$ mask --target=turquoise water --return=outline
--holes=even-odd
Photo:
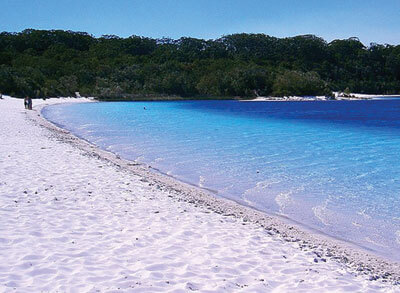
[[[334,237],[340,238],[400,261],[400,100],[377,100],[371,101],[310,102],[267,102],[209,101],[91,103],[49,106],[42,113],[50,120],[105,149],[116,153],[125,158],[143,162],[181,180],[213,190],[220,196],[229,198],[267,212],[281,215]]]

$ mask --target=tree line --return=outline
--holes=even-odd
[[[178,39],[163,38],[157,39],[138,36],[123,38],[112,35],[107,35],[97,38],[86,33],[57,30],[37,30],[29,29],[18,33],[4,32],[0,34],[0,93],[21,97],[28,95],[37,98],[60,96],[71,96],[77,91],[83,95],[109,99],[159,97],[165,98],[178,97],[236,97],[306,95],[329,95],[334,91],[345,91],[365,93],[392,94],[400,94],[400,46],[372,44],[366,47],[356,38],[328,42],[311,34],[287,38],[278,38],[262,34],[232,34],[213,40],[207,40],[185,37]]]

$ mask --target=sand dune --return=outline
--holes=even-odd
[[[370,281],[368,275],[355,275],[348,267],[329,258],[320,257],[310,250],[300,250],[298,242],[287,243],[280,235],[271,232],[254,223],[236,217],[215,213],[204,207],[181,200],[168,190],[163,190],[147,178],[134,174],[128,169],[119,166],[76,147],[69,141],[64,141],[59,135],[40,125],[31,118],[38,113],[23,110],[23,101],[6,97],[0,104],[0,292],[191,292],[321,292],[325,291],[346,292],[398,292],[400,288],[392,283],[380,280]],[[55,103],[61,100],[48,100],[39,103]],[[66,103],[81,100],[65,99]]]

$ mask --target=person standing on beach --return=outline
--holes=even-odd
[[[32,98],[27,96],[24,100],[26,110],[27,109],[32,110]]]

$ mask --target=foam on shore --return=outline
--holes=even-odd
[[[400,265],[378,257],[344,242],[308,232],[283,220],[224,199],[217,198],[202,190],[153,171],[147,166],[124,160],[114,154],[100,149],[55,126],[40,116],[40,109],[46,105],[63,102],[78,102],[89,101],[82,99],[53,99],[33,102],[37,105],[34,111],[23,110],[23,101],[7,97],[0,101],[0,236],[0,292],[14,289],[19,292],[76,290],[80,292],[129,290],[129,292],[184,292],[188,291],[215,292],[249,291],[254,292],[370,291],[395,292],[400,289]]]

